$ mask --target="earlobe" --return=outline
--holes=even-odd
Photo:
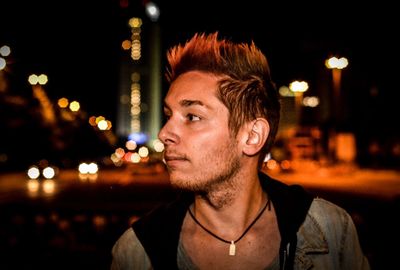
[[[269,125],[267,120],[263,118],[257,118],[249,123],[248,127],[246,144],[245,145],[243,150],[245,154],[251,156],[255,155],[261,150],[265,143],[268,137],[269,131]]]

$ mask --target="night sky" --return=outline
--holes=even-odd
[[[399,69],[396,65],[399,44],[395,37],[399,32],[395,24],[395,9],[381,1],[370,4],[351,4],[347,1],[333,1],[329,4],[315,3],[306,5],[282,1],[279,5],[266,2],[261,7],[257,1],[158,1],[161,11],[159,21],[162,33],[163,56],[170,45],[185,41],[196,31],[218,31],[234,40],[254,41],[268,57],[273,79],[278,86],[287,85],[294,80],[305,80],[309,82],[311,92],[320,87],[330,88],[330,74],[324,65],[324,60],[333,55],[346,56],[349,60],[349,66],[343,72],[342,89],[346,98],[345,110],[348,115],[349,125],[359,130],[368,130],[372,134],[398,133],[400,125],[393,120],[400,112],[398,102],[400,95],[396,80]],[[46,89],[50,98],[55,100],[62,96],[79,100],[83,109],[92,114],[105,116],[114,119],[116,112],[121,41],[130,36],[125,19],[143,12],[143,1],[124,0],[90,1],[2,1],[0,21],[0,45],[7,44],[13,49],[9,74],[13,91],[20,94],[30,90],[25,78],[32,73],[46,73],[50,79]],[[129,5],[123,9],[120,3]]]

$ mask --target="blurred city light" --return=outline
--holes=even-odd
[[[125,150],[122,148],[118,148],[115,150],[115,154],[117,158],[121,159],[123,158],[125,154]]]
[[[95,162],[87,163],[84,162],[79,165],[78,170],[80,174],[96,174],[98,171],[98,166]]]
[[[142,21],[140,18],[134,17],[130,19],[128,23],[131,28],[131,58],[136,61],[140,59],[141,57],[141,35],[140,37]]]
[[[40,174],[40,171],[38,167],[37,166],[33,166],[29,168],[27,174],[30,179],[35,179],[39,178]]]
[[[128,23],[129,23],[130,27],[135,28],[141,27],[142,23],[142,20],[140,18],[134,17],[130,19]]]
[[[57,101],[59,102],[57,103],[60,108],[64,108],[68,107],[69,102],[67,98],[61,98]]]
[[[286,86],[281,86],[279,89],[279,91],[280,95],[286,97],[290,97],[294,96],[294,92],[290,90],[290,88]]]
[[[45,167],[47,168],[44,168],[42,172],[43,176],[47,179],[51,179],[55,176],[55,172],[54,168],[50,167]]]
[[[10,55],[11,51],[10,47],[6,45],[2,45],[4,46],[0,47],[0,54],[1,56],[6,57]]]
[[[132,42],[129,40],[125,40],[121,43],[121,47],[125,50],[129,50],[131,48]]]
[[[145,133],[139,132],[135,132],[137,133],[133,133],[128,136],[128,139],[131,140],[135,141],[138,144],[143,144],[148,141],[148,137]]]
[[[30,179],[29,181],[28,179],[27,185],[28,191],[30,194],[31,195],[36,195],[39,190],[40,186],[40,184],[38,180],[36,179]]]
[[[157,21],[160,15],[160,10],[156,4],[152,2],[147,2],[146,6],[145,7],[146,14],[148,15],[151,21]]]
[[[44,180],[42,184],[43,192],[46,194],[53,194],[55,190],[55,181],[51,179],[47,179],[45,180]]]
[[[70,110],[74,112],[75,112],[79,111],[80,107],[80,103],[77,101],[72,101],[69,106]]]
[[[343,57],[339,58],[335,57],[330,57],[332,58],[327,59],[325,63],[326,67],[330,69],[343,69],[347,67],[348,66],[348,62],[347,58]]]
[[[36,84],[44,85],[48,82],[48,78],[47,75],[43,74],[39,75],[33,74],[28,77],[28,82],[32,85],[38,85]]]
[[[135,152],[136,153],[132,153],[130,156],[130,161],[134,163],[139,163],[141,159],[140,155],[139,154]]]
[[[81,181],[84,181],[89,180],[90,182],[94,182],[97,180],[99,168],[97,164],[98,163],[92,162],[88,163],[84,162],[79,164],[78,169],[79,173],[78,176]]]
[[[354,134],[347,132],[349,133],[341,133],[337,134],[336,139],[336,145],[337,143],[336,152],[336,157],[339,161],[343,162],[350,163],[354,162],[356,155],[356,143],[355,139]]]
[[[125,147],[129,150],[132,151],[136,149],[137,145],[137,143],[133,140],[129,140],[125,143]]]
[[[307,82],[303,81],[292,81],[294,82],[290,83],[289,88],[291,91],[295,93],[300,92],[305,92],[309,87]]]
[[[149,151],[147,147],[143,146],[139,148],[138,153],[140,156],[141,157],[147,157],[149,155]]]
[[[346,57],[341,57],[339,58],[335,57],[331,57],[325,61],[325,65],[327,68],[332,70],[332,77],[333,97],[331,103],[331,116],[332,124],[331,129],[328,136],[328,155],[331,162],[335,162],[343,159],[337,155],[348,151],[338,150],[343,148],[342,143],[349,142],[346,140],[339,140],[340,136],[340,129],[342,124],[342,118],[340,106],[341,106],[341,92],[342,70],[347,67],[349,63]],[[345,159],[350,159],[346,157]]]
[[[161,152],[164,150],[164,145],[159,139],[155,139],[153,142],[153,147],[155,151],[160,153]]]
[[[303,93],[308,90],[309,86],[307,82],[303,81],[297,81],[297,80],[290,83],[289,88],[294,94],[295,98],[295,107],[297,118],[297,122],[300,126],[301,122],[301,112],[302,112],[301,108],[303,104]]]
[[[308,97],[304,97],[303,100],[303,105],[307,107],[311,107],[313,108],[318,106],[319,104],[319,98],[315,96],[310,96]]]
[[[27,172],[27,175],[29,179],[40,179],[38,178],[42,175],[45,179],[52,179],[55,177],[56,173],[56,168],[49,166],[44,167],[42,170],[37,166],[34,165],[29,168]]]
[[[99,129],[100,130],[106,130],[108,126],[107,121],[105,120],[101,120],[97,125],[97,126]]]
[[[4,58],[0,57],[0,70],[3,70],[6,66],[6,60]]]

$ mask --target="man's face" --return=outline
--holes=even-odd
[[[218,78],[214,75],[197,71],[192,71],[180,75],[171,85],[164,102],[164,111],[167,121],[159,133],[159,137],[165,146],[164,158],[170,174],[171,185],[181,188],[201,192],[208,192],[218,183],[222,183],[236,174],[240,167],[240,157],[241,153],[238,148],[237,143],[230,133],[228,126],[229,111],[216,96]]]

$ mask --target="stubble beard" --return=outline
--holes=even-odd
[[[233,152],[232,141],[231,142],[218,148],[217,151],[213,151],[211,155],[206,155],[202,163],[205,165],[211,162],[213,153],[225,157],[225,160],[219,160],[205,172],[203,170],[208,167],[206,166],[201,169],[205,173],[193,174],[190,179],[186,178],[176,179],[170,183],[175,188],[192,192],[200,196],[207,201],[214,207],[219,209],[228,204],[234,199],[236,192],[240,189],[240,185],[238,183],[238,174],[241,168],[240,157]]]

